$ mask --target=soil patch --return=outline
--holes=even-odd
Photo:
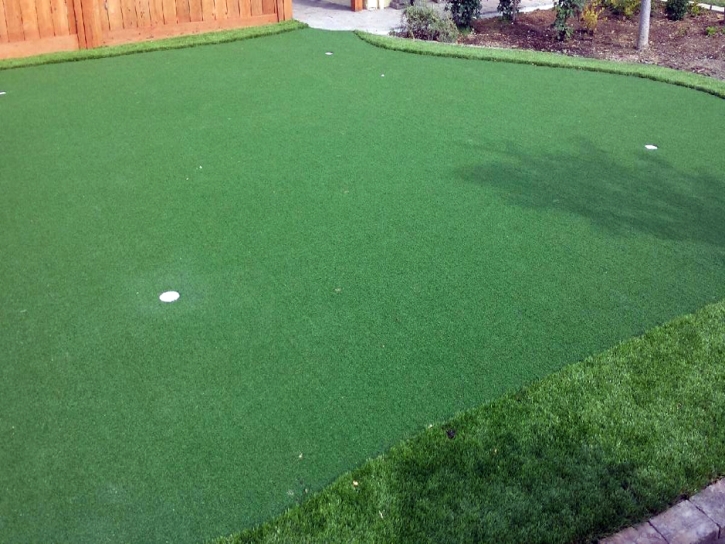
[[[558,41],[552,26],[555,17],[554,10],[540,10],[519,15],[515,24],[495,19],[483,19],[473,22],[473,32],[458,39],[461,44],[496,47],[528,49],[561,53],[569,55],[628,62],[640,62],[684,70],[725,80],[725,27],[722,14],[705,10],[696,16],[687,15],[683,21],[671,21],[666,17],[663,3],[654,8],[651,20],[649,49],[645,52],[637,52],[638,14],[630,19],[606,11],[602,13],[595,34],[590,34],[584,30],[580,21],[572,21],[575,30],[573,36],[568,41]]]

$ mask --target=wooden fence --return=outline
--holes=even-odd
[[[0,0],[0,59],[20,57],[57,51],[66,51],[224,29],[273,23],[292,18],[292,0]]]

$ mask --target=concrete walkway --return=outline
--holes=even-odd
[[[294,0],[293,9],[293,19],[306,23],[312,28],[343,31],[360,30],[371,33],[387,35],[394,28],[400,25],[402,11],[390,8],[358,11],[354,13],[350,7],[350,3],[343,0]],[[521,12],[531,11],[537,9],[549,9],[554,6],[550,0],[521,0]],[[484,17],[494,17],[498,15],[497,10],[498,0],[482,0],[482,12]],[[429,5],[443,11],[446,2],[436,3],[432,2]]]
[[[355,12],[351,10],[349,2],[333,2],[329,0],[293,0],[293,18],[307,24],[313,28],[329,30],[360,30],[377,34],[387,34],[395,27],[400,25],[402,11],[389,8],[380,10],[366,10]]]
[[[629,528],[600,542],[600,544],[725,544],[725,480],[720,480],[689,499],[679,503],[663,513],[636,527]]]

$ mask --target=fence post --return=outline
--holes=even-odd
[[[86,47],[85,31],[84,29],[82,9],[80,0],[73,0],[72,4],[73,6],[73,14],[76,31],[78,37],[79,49],[85,49]]]
[[[102,45],[102,30],[100,20],[100,8],[98,0],[73,0],[79,44],[80,49],[94,48]]]
[[[276,0],[276,6],[278,21],[279,22],[292,19],[292,0]]]

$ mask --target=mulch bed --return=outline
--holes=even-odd
[[[473,32],[460,38],[459,43],[482,46],[529,49],[561,53],[574,56],[589,57],[619,61],[649,63],[689,71],[725,80],[725,26],[723,22],[723,14],[705,10],[696,16],[687,15],[683,21],[671,21],[666,18],[663,4],[656,7],[651,18],[650,45],[646,52],[639,52],[636,48],[639,14],[629,19],[606,11],[602,13],[595,34],[590,34],[583,29],[580,21],[571,21],[575,29],[573,36],[568,41],[558,41],[552,26],[555,16],[553,9],[519,14],[517,21],[513,24],[496,19],[483,19],[473,22]]]

